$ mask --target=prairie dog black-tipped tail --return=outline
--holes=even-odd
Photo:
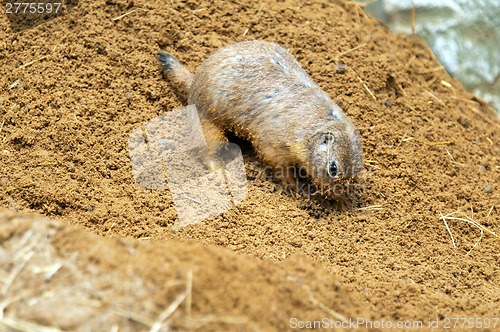
[[[182,99],[187,99],[188,92],[191,86],[193,79],[194,75],[172,55],[168,53],[161,51],[157,53],[160,66],[167,77],[170,80],[175,84],[177,84],[178,92],[182,94]]]

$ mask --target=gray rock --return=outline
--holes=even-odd
[[[441,63],[445,66],[446,70],[459,79],[469,91],[476,94],[492,105],[500,117],[500,55],[498,43],[500,39],[500,0],[414,0],[416,8],[416,16],[415,29],[418,36],[425,39]],[[411,20],[412,1],[380,0],[364,7],[366,11],[385,21],[393,32],[411,35],[412,31]]]

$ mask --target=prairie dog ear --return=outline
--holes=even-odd
[[[322,134],[321,143],[325,144],[334,143],[337,139],[338,135],[341,135],[340,131],[330,131]]]
[[[328,144],[332,142],[334,138],[333,139],[333,134],[330,132],[326,133],[325,132],[322,136],[321,143],[324,144]]]
[[[328,115],[338,120],[342,120],[343,118],[342,114],[343,112],[339,106],[335,104],[333,106],[329,107],[327,111]]]

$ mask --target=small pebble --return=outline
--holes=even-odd
[[[492,193],[493,189],[491,184],[487,184],[484,188],[485,193]]]
[[[337,73],[342,74],[344,74],[347,70],[347,66],[343,64],[337,64],[336,66],[335,64],[335,69]]]

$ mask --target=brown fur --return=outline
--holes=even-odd
[[[279,45],[263,41],[246,41],[229,45],[215,52],[198,68],[189,86],[185,67],[175,60],[168,66],[161,61],[167,54],[160,51],[160,62],[170,77],[179,82],[184,82],[184,90],[188,95],[188,103],[196,105],[208,141],[221,141],[226,139],[224,133],[230,131],[243,138],[250,140],[262,159],[272,166],[286,168],[290,166],[299,166],[304,168],[316,183],[330,183],[337,178],[347,178],[355,175],[362,169],[361,148],[359,137],[353,124],[343,112],[309,76],[291,54]],[[332,177],[332,161],[334,161],[338,172]]]

